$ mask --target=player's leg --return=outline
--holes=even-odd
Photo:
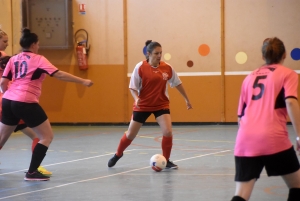
[[[284,175],[282,177],[284,180],[289,189],[289,194],[288,201],[299,201],[300,199],[300,170],[299,170],[295,172],[290,174]]]
[[[261,156],[253,157],[245,157],[235,156],[235,176],[236,188],[235,195],[232,199],[231,201],[245,201],[249,200],[255,184],[256,180],[259,178],[262,171],[264,167],[264,162]]]
[[[19,129],[23,133],[32,139],[32,152],[40,140],[36,134],[31,128],[27,127],[27,125],[21,120],[15,130],[16,133],[18,130]],[[38,168],[38,171],[44,175],[49,176],[53,175],[51,174],[53,173],[47,170],[47,169],[40,165]]]
[[[151,114],[150,112],[133,112],[132,118],[130,122],[128,130],[126,131],[120,140],[117,150],[116,154],[108,161],[108,167],[113,167],[117,162],[123,155],[124,150],[129,146],[138,133],[141,127],[146,120]]]
[[[32,127],[33,131],[37,134],[40,140],[35,147],[32,154],[31,162],[29,167],[28,172],[26,175],[25,180],[32,181],[49,180],[49,177],[40,173],[38,170],[38,168],[42,162],[45,156],[49,146],[51,143],[53,138],[53,134],[52,129],[50,123],[48,119],[47,118],[44,122],[35,127]]]
[[[245,182],[236,182],[236,188],[235,195],[232,200],[233,201],[238,201],[249,200],[250,197],[253,190],[256,179],[252,179],[252,180]]]
[[[21,131],[23,133],[27,136],[32,139],[32,144],[31,148],[32,152],[37,144],[40,140],[37,135],[31,128],[27,127],[27,126],[23,120],[20,120],[17,126],[14,131],[15,132]],[[47,169],[40,165],[38,168],[38,171],[44,175],[49,176],[53,175],[51,174],[53,173],[47,170]]]
[[[296,152],[295,151],[293,147],[291,147],[291,148],[284,151],[278,153],[273,156],[270,160],[271,167],[266,167],[267,172],[269,172],[268,175],[274,176],[281,175],[286,184],[289,189],[289,192],[288,201],[299,201],[300,199],[300,174],[299,163]]]
[[[31,103],[13,102],[12,107],[13,112],[23,120],[27,126],[33,129],[33,132],[37,135],[40,140],[36,145],[33,151],[29,168],[24,180],[33,181],[49,180],[49,177],[44,175],[40,173],[37,169],[42,162],[45,156],[49,146],[53,138],[53,134],[52,129],[50,123],[46,114],[42,108],[38,103]]]
[[[162,139],[162,143],[161,143],[163,155],[166,158],[167,162],[166,168],[169,169],[176,169],[179,167],[171,161],[169,160],[170,158],[173,142],[172,128],[172,124],[171,119],[170,112],[167,108],[167,110],[163,109],[165,110],[161,110],[154,112],[154,114],[159,125],[162,131],[163,136]]]
[[[2,111],[0,115],[1,115],[0,130],[0,149],[2,148],[12,133],[16,127],[19,120],[20,119],[16,117],[11,109],[11,107],[12,101],[4,98],[1,99],[2,103],[1,107]]]
[[[15,127],[16,126],[8,126],[4,124],[3,125],[0,121],[0,151],[10,136],[13,131]]]
[[[1,121],[0,124],[0,151],[5,144],[8,139],[14,130],[16,126],[17,125],[9,125],[3,124]]]

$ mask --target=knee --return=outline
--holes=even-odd
[[[52,135],[46,135],[48,136],[44,136],[39,140],[42,141],[46,144],[50,144],[52,141],[54,136]]]
[[[133,139],[136,137],[137,133],[136,132],[132,132],[128,130],[128,131],[125,132],[127,139],[131,140],[135,140]]]
[[[163,136],[168,137],[172,137],[172,130],[164,130],[163,132]]]

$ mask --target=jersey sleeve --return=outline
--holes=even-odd
[[[39,68],[43,70],[43,71],[51,76],[59,70],[52,64],[43,56],[41,56],[39,62]]]
[[[141,88],[141,84],[142,80],[139,74],[139,70],[142,64],[142,62],[138,63],[135,67],[131,76],[130,82],[129,84],[129,88],[134,90],[139,91]]]
[[[285,99],[288,98],[298,98],[298,76],[296,72],[292,71],[285,77],[285,78],[283,86],[284,88],[285,95]]]
[[[182,83],[180,79],[174,69],[170,66],[172,71],[172,75],[170,79],[168,81],[170,85],[171,88],[172,86],[172,88],[177,86],[181,84]]]

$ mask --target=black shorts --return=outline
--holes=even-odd
[[[153,113],[155,117],[156,118],[164,114],[170,114],[170,110],[168,109],[163,109],[161,110],[149,112],[139,111],[133,111],[132,118],[135,121],[143,124],[144,123],[145,123],[148,117]]]
[[[236,168],[235,181],[240,182],[244,182],[249,181],[253,179],[258,179],[264,167],[265,167],[268,176],[277,176],[289,174],[298,171],[300,166],[298,159],[295,151],[292,145],[292,147],[288,149],[275,154],[253,157],[241,157],[235,156],[235,164]]]
[[[27,103],[9,100],[4,98],[2,100],[2,118],[1,122],[6,125],[18,125],[18,124],[21,118],[22,119],[28,127],[35,127],[39,125],[48,119],[48,118],[41,106],[37,103]]]

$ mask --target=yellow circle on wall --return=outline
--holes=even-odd
[[[238,52],[235,57],[236,61],[238,64],[242,64],[246,63],[247,59],[247,54],[244,52]]]
[[[167,53],[165,54],[164,55],[164,59],[166,60],[170,60],[171,58],[171,54]]]

